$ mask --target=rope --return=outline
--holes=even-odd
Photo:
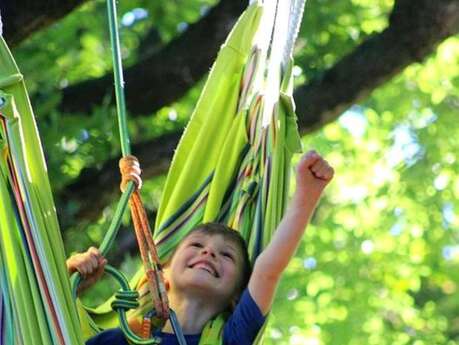
[[[121,179],[120,188],[123,193],[124,193],[127,187],[129,181],[133,181],[135,185],[137,190],[140,190],[142,186],[142,181],[140,177],[141,172],[140,165],[137,158],[131,155],[129,155],[122,158],[119,162],[119,166],[122,180]]]
[[[289,27],[285,46],[282,60],[282,64],[284,68],[290,59],[293,52],[294,45],[296,41],[301,25],[302,20],[305,6],[305,0],[293,0],[290,4]]]
[[[262,3],[265,9],[262,20],[265,24],[260,25],[265,29],[259,35],[257,46],[266,52],[269,48],[277,53],[281,54],[280,62],[283,69],[285,68],[289,61],[298,35],[302,20],[306,0],[250,0],[249,5],[258,2]],[[272,60],[273,54],[272,52],[269,60]]]
[[[107,0],[107,8],[110,31],[110,38],[112,49],[112,56],[114,75],[115,90],[121,147],[124,158],[120,159],[120,168],[122,177],[121,188],[125,200],[130,193],[129,203],[131,210],[131,214],[142,259],[148,281],[148,285],[156,310],[158,316],[164,320],[168,319],[169,312],[167,296],[164,284],[161,268],[144,207],[138,190],[141,188],[142,183],[140,177],[140,166],[137,159],[130,155],[130,143],[128,134],[124,87],[121,53],[119,38],[115,0]],[[107,244],[114,241],[117,230],[113,230],[108,239],[102,244]],[[116,216],[117,220],[112,222],[117,224],[113,228],[119,229],[119,218],[120,220],[123,212],[117,212]],[[124,209],[121,200],[118,209]],[[132,180],[132,184],[128,183]]]
[[[120,171],[123,178],[120,187],[123,193],[129,180],[135,183],[136,188],[131,195],[129,202],[131,211],[131,215],[141,256],[147,279],[148,286],[158,317],[165,321],[169,318],[169,311],[167,293],[165,288],[163,274],[152,235],[146,212],[142,202],[139,190],[142,183],[140,176],[140,166],[136,157],[129,155],[121,159],[119,163]]]
[[[260,39],[260,45],[262,50],[266,51],[269,46],[269,52],[265,96],[266,101],[264,106],[262,118],[262,127],[266,127],[270,124],[274,107],[279,98],[279,87],[283,78],[283,74],[290,60],[292,52],[299,30],[304,9],[305,0],[267,0],[263,2],[266,9],[264,14],[267,23],[270,21],[266,26],[264,35],[270,32],[270,36]]]
[[[111,306],[113,310],[117,310],[121,309],[125,311],[125,312],[131,309],[136,309],[139,305],[138,299],[139,295],[138,292],[134,291],[119,291],[115,294],[115,298],[111,304]]]
[[[126,336],[130,343],[138,345],[157,345],[161,343],[161,339],[157,337],[149,338],[141,338],[131,331],[126,316],[126,311],[138,307],[138,292],[130,290],[129,284],[125,276],[112,267],[108,265],[106,267],[106,272],[108,273],[119,283],[121,290],[116,293],[115,298],[111,305],[113,309],[117,311],[120,319],[120,327],[124,334]]]
[[[110,32],[110,38],[112,50],[112,56],[114,76],[115,91],[117,112],[122,153],[125,156],[130,154],[130,143],[128,134],[126,110],[124,90],[124,83],[122,65],[121,53],[117,21],[117,17],[115,0],[107,0],[107,8]]]
[[[124,212],[128,202],[130,206],[132,219],[147,280],[148,288],[155,307],[155,314],[164,323],[170,316],[166,289],[162,271],[145,210],[139,193],[142,183],[140,176],[141,171],[139,163],[136,157],[130,155],[130,144],[128,132],[124,90],[124,84],[115,0],[107,0],[107,9],[110,32],[117,112],[122,153],[123,157],[119,163],[122,178],[120,187],[122,195],[116,209],[113,219],[100,247],[101,254],[105,255],[113,243],[118,232]],[[113,308],[119,311],[121,328],[126,336],[135,344],[155,344],[161,341],[154,338],[149,340],[137,337],[128,327],[124,310],[135,306],[137,302],[133,301],[134,295],[124,293],[117,296],[117,300],[113,303]],[[74,297],[81,278],[77,273],[72,278],[72,284]],[[178,339],[184,338],[179,324],[174,324],[175,319],[171,318]],[[114,269],[109,273],[116,274]]]

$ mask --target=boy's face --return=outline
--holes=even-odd
[[[241,249],[234,243],[226,239],[221,235],[210,235],[197,231],[187,236],[179,246],[165,270],[166,277],[172,290],[176,289],[194,293],[203,294],[222,303],[230,303],[235,296],[241,281],[243,259],[242,258]]]

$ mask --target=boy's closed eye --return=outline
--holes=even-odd
[[[220,254],[224,257],[234,262],[235,260],[234,255],[231,253],[226,251],[222,251]]]

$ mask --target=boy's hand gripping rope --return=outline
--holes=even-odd
[[[136,235],[147,280],[148,287],[154,304],[157,316],[165,322],[169,319],[169,308],[167,294],[165,287],[163,274],[147,217],[146,212],[139,193],[142,183],[140,176],[141,171],[139,163],[136,156],[128,155],[120,159],[119,164],[122,180],[120,185],[121,191],[124,191],[129,181],[133,181],[136,187],[130,198],[129,202],[132,219]]]

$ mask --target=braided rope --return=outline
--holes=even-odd
[[[283,68],[288,62],[293,52],[294,45],[296,41],[300,29],[305,7],[306,0],[292,0],[290,4],[289,25],[287,37],[285,46],[283,54],[282,62]]]
[[[138,161],[134,156],[130,156],[130,143],[128,131],[124,90],[124,84],[121,53],[118,29],[116,7],[116,0],[106,0],[108,20],[110,32],[110,39],[112,50],[112,57],[118,122],[122,154],[125,158],[121,159],[120,164],[122,179],[120,188],[123,192],[115,212],[113,219],[100,247],[101,252],[104,256],[113,243],[120,226],[126,205],[129,201],[134,226],[147,279],[147,286],[156,309],[156,314],[163,323],[169,318],[169,306],[161,267],[144,207],[139,193],[142,183],[140,176],[141,170]],[[141,339],[131,331],[127,325],[126,317],[124,312],[120,312],[120,320],[123,333],[135,344],[159,344],[161,340],[153,339]],[[179,340],[183,337],[180,325],[176,324],[174,329],[180,344],[184,344]],[[75,297],[77,287],[81,277],[77,276],[72,281]],[[174,319],[170,319],[173,324]]]
[[[250,0],[248,5],[250,5],[258,1],[264,5],[266,9],[265,12],[266,21],[275,21],[271,30],[265,30],[264,31],[265,38],[261,39],[261,48],[267,50],[270,44],[272,51],[274,44],[276,49],[280,49],[282,52],[281,65],[284,69],[288,63],[293,52],[293,49],[300,29],[305,7],[306,0]],[[288,8],[288,16],[285,15],[286,8]],[[276,35],[280,36],[278,39],[274,39]],[[267,32],[271,37],[266,37]],[[268,29],[268,26],[261,26]],[[281,18],[278,17],[281,12]],[[286,29],[285,27],[286,23],[288,23]]]
[[[131,155],[120,158],[119,164],[122,180],[120,187],[123,192],[128,182],[133,181],[136,187],[130,198],[129,203],[131,211],[131,215],[141,256],[147,279],[148,287],[158,316],[165,322],[169,317],[169,310],[167,294],[164,282],[164,279],[159,259],[152,235],[146,212],[139,192],[139,188],[142,184],[140,177],[141,169],[137,158]]]
[[[271,30],[267,30],[269,25],[262,26],[264,32],[260,34],[260,46],[262,50],[267,52],[269,46],[269,52],[266,85],[264,92],[266,101],[264,106],[262,118],[262,127],[265,128],[270,124],[275,105],[279,98],[279,87],[283,78],[283,73],[291,59],[293,48],[298,34],[303,13],[305,0],[265,0],[264,3],[265,8],[264,15],[266,17],[265,22],[271,25]],[[267,37],[268,33],[271,36]]]

